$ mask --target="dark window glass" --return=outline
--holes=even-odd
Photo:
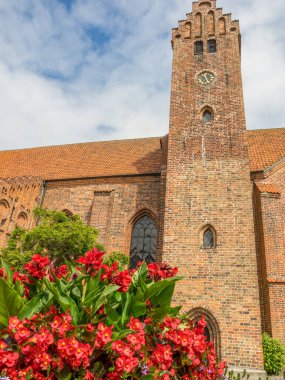
[[[204,248],[210,248],[214,247],[214,235],[211,229],[210,228],[208,229],[204,232],[204,236],[203,243]]]
[[[132,235],[131,247],[130,258],[130,266],[132,269],[137,267],[138,262],[143,261],[150,263],[155,262],[157,243],[157,228],[155,224],[149,216],[144,216],[137,221],[133,228]]]
[[[203,54],[203,43],[202,41],[199,41],[195,42],[195,54]]]
[[[217,51],[216,44],[216,40],[209,40],[208,43],[208,52],[211,53],[215,53]]]
[[[206,326],[204,330],[204,335],[206,336],[207,342],[210,342],[211,340],[210,332],[208,327]]]
[[[204,122],[208,122],[212,121],[213,117],[212,113],[208,110],[206,110],[203,114],[203,120]]]

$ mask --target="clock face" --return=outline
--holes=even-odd
[[[215,78],[215,77],[214,73],[207,71],[203,71],[205,72],[200,73],[197,78],[199,84],[204,85],[208,85],[212,84]]]

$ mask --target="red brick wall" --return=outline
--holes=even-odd
[[[8,237],[15,227],[17,225],[27,228],[30,228],[34,226],[33,210],[40,202],[42,187],[42,181],[36,178],[30,177],[22,177],[24,178],[4,179],[6,180],[0,179],[0,246],[5,245],[7,237]]]
[[[257,204],[256,212],[259,229],[256,232],[259,241],[258,252],[261,262],[261,274],[262,292],[264,295],[264,306],[262,312],[264,322],[263,327],[264,331],[271,333],[273,337],[280,338],[285,343],[285,267],[285,236],[284,232],[285,220],[285,165],[280,164],[266,171],[263,175],[263,179],[259,178],[255,183],[262,189],[261,184],[268,184],[273,185],[273,188],[279,189],[279,194],[272,193],[257,189],[256,205]]]
[[[133,222],[138,213],[148,212],[156,221],[159,229],[159,244],[161,247],[162,224],[161,219],[163,215],[161,211],[163,204],[161,196],[162,187],[160,176],[144,176],[146,177],[127,178],[83,180],[75,181],[48,182],[43,207],[62,210],[66,209],[81,216],[82,220],[92,226],[96,227],[100,231],[99,240],[109,252],[119,251],[129,254],[131,233]]]
[[[187,15],[187,21],[179,21],[179,29],[173,30],[173,46],[174,50],[168,159],[164,232],[163,258],[178,266],[185,278],[178,288],[176,295],[177,302],[184,305],[184,311],[199,307],[209,310],[218,322],[221,333],[221,353],[230,365],[257,368],[263,367],[259,297],[256,253],[254,235],[252,197],[252,189],[249,176],[248,152],[244,137],[245,125],[240,62],[239,22],[232,22],[229,15],[223,15],[221,8],[214,11],[215,23],[214,27],[217,44],[217,53],[211,54],[206,52],[207,40],[214,37],[209,35],[213,29],[207,22],[210,2],[200,1],[193,4],[193,13]],[[211,249],[203,249],[202,244],[202,233],[204,225],[212,225],[216,231],[217,245]],[[217,77],[212,85],[202,86],[197,81],[197,75],[204,70],[210,70]],[[214,120],[210,124],[202,121],[201,112],[206,105],[214,110]],[[194,43],[198,40],[204,41],[204,55],[194,55]],[[202,15],[202,37],[200,37],[199,19],[196,12]],[[211,2],[213,10],[216,2]],[[192,33],[188,32],[192,24]]]

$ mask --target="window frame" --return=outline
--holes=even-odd
[[[203,55],[204,53],[204,45],[203,41],[195,41],[194,46],[194,54],[197,55]],[[198,47],[201,47],[201,50],[198,49]]]
[[[207,51],[209,54],[213,54],[217,52],[217,43],[216,39],[211,39],[207,41]],[[211,51],[211,48],[214,47],[214,51]]]

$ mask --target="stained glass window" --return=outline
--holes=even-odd
[[[215,244],[213,231],[209,228],[204,232],[204,236],[203,243],[204,248],[210,248],[214,247]]]
[[[157,229],[156,225],[153,221],[149,216],[145,215],[136,222],[133,228],[132,235],[131,245],[130,260],[130,268],[136,268],[139,261],[144,261],[150,263],[155,262],[156,257],[157,241]]]

